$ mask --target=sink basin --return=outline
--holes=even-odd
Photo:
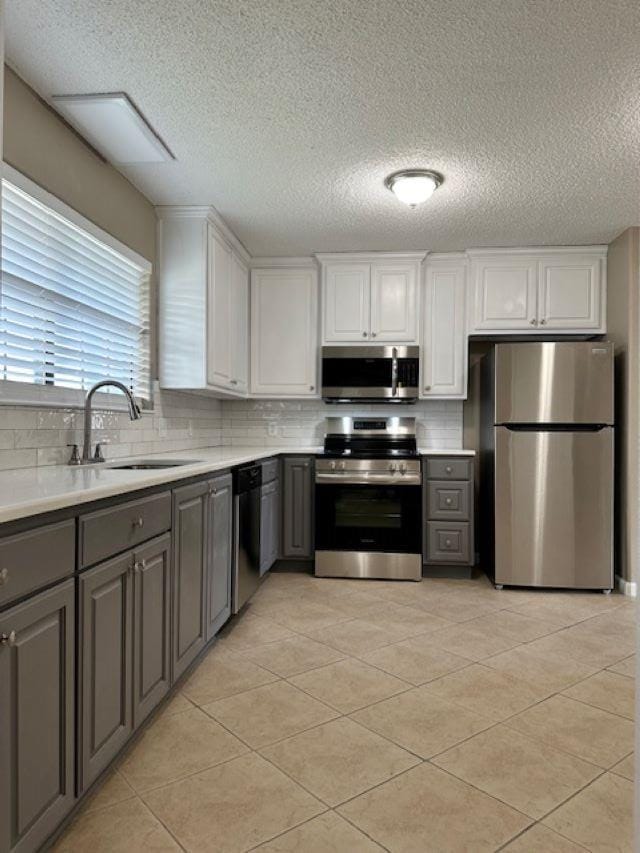
[[[190,464],[194,464],[197,460],[139,460],[141,461],[119,464],[112,464],[107,467],[112,470],[156,470],[177,467]]]

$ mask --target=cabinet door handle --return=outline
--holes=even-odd
[[[140,516],[132,522],[132,526],[134,527],[141,528],[144,526],[144,521],[143,517]]]
[[[17,638],[16,631],[12,629],[8,634],[4,633],[0,634],[0,645],[5,646],[13,647],[16,643]]]
[[[450,539],[446,539],[445,542],[445,546],[446,548],[450,548],[451,546],[451,541]]]
[[[445,466],[445,471],[447,474],[451,474],[453,469],[452,468],[450,465],[446,465],[448,466]]]
[[[309,388],[309,390],[313,392],[315,387],[314,385],[310,385]]]
[[[9,578],[9,572],[7,568],[4,568],[0,569],[0,586],[3,586],[8,582]]]
[[[236,385],[238,384],[238,380],[233,379],[231,380],[230,381],[231,385]]]
[[[364,338],[368,337],[367,336],[367,332],[365,331],[363,331],[362,336]]]
[[[377,335],[376,331],[371,333],[372,338],[375,338]]]
[[[545,318],[544,318],[540,320],[540,324],[542,325],[546,325],[547,321]]]
[[[446,498],[445,499],[445,503],[448,507],[449,506],[452,504],[452,498],[448,497]]]
[[[530,324],[533,325],[537,325],[537,319],[534,318],[530,320]]]
[[[431,390],[431,386],[430,385],[426,385],[424,388],[425,391],[429,391]]]

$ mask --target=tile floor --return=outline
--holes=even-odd
[[[424,580],[422,584],[318,579],[302,574],[272,573],[242,616],[229,624],[207,656],[124,757],[58,843],[56,851],[188,851],[230,853],[252,850],[275,853],[449,853],[505,850],[511,853],[632,852],[635,612],[633,603],[618,595],[494,590],[485,577],[472,581]]]

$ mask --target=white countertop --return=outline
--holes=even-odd
[[[25,468],[0,472],[0,523],[69,507],[209,473],[282,454],[314,454],[322,452],[322,447],[253,447],[235,446],[197,449],[150,455],[133,459],[118,459],[102,464],[86,466],[53,466]],[[111,466],[143,459],[159,460],[192,460],[189,464],[156,470],[114,470]],[[473,451],[418,449],[422,455],[473,455]]]

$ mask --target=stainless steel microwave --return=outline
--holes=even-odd
[[[326,346],[322,348],[322,396],[325,401],[335,403],[356,401],[361,403],[368,402],[413,403],[419,398],[419,346],[390,346],[378,345],[373,346]]]

